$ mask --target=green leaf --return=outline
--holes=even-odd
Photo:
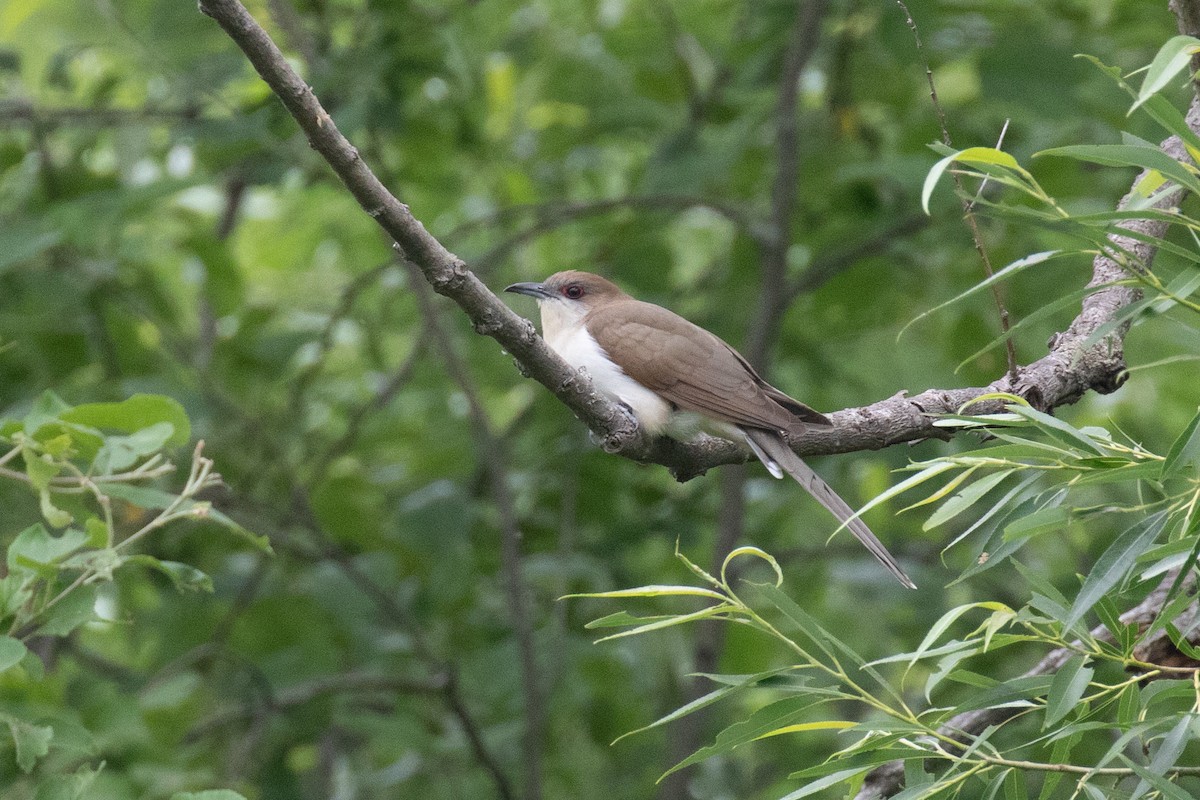
[[[1105,166],[1128,167],[1156,170],[1193,193],[1200,192],[1200,181],[1192,171],[1157,147],[1122,144],[1111,145],[1071,145],[1053,148],[1039,152],[1036,156],[1052,156],[1065,157]]]
[[[876,496],[856,512],[851,519],[858,518],[868,511],[941,473],[958,468],[958,465],[950,462],[935,461],[914,465],[921,467],[920,471]],[[845,520],[834,533],[836,533],[846,528],[850,520]]]
[[[120,402],[83,404],[60,414],[62,420],[101,429],[114,430],[132,434],[162,423],[169,424],[172,429],[165,442],[173,447],[187,443],[191,435],[190,423],[182,405],[172,398],[160,395],[136,394]]]
[[[69,555],[84,546],[87,540],[86,534],[76,529],[67,529],[59,537],[52,536],[42,524],[38,523],[27,528],[20,533],[8,548],[7,563],[10,571],[32,572],[43,577],[49,577],[57,572],[57,565]]]
[[[1019,541],[1029,539],[1045,532],[1064,529],[1071,518],[1071,509],[1056,505],[1041,508],[1006,525],[1003,531],[1003,537],[1005,541]]]
[[[39,492],[48,491],[52,479],[62,471],[62,465],[51,458],[40,454],[31,447],[22,446],[22,455],[26,468],[26,473],[33,488]]]
[[[949,521],[968,509],[1015,471],[1010,468],[991,473],[968,485],[940,506],[922,526],[922,530],[928,531]]]
[[[947,155],[933,166],[927,175],[922,189],[921,204],[926,214],[930,214],[929,201],[933,190],[943,174],[954,163],[971,164],[981,166],[996,166],[1029,178],[1028,174],[1011,155],[995,148],[973,147]]]
[[[99,549],[110,546],[110,535],[107,524],[97,517],[90,517],[85,521],[84,526],[87,538],[85,544],[86,547]]]
[[[178,562],[161,560],[145,554],[137,554],[126,559],[130,563],[134,563],[154,569],[166,575],[172,582],[178,592],[213,592],[213,585],[211,577],[197,568],[188,564]]]
[[[25,645],[20,641],[8,636],[0,636],[0,673],[18,664],[28,651]]]
[[[72,408],[51,391],[47,391],[42,393],[22,420],[23,430],[26,436],[33,437],[45,425],[59,421],[61,414]]]
[[[956,714],[970,711],[1007,705],[1032,705],[1031,700],[1047,694],[1053,677],[1045,675],[1037,675],[1014,678],[982,692],[976,693],[954,709]]]
[[[179,496],[149,487],[132,485],[126,483],[98,481],[97,485],[102,493],[111,497],[125,501],[141,508],[154,509],[165,509],[173,505]],[[270,554],[272,550],[268,537],[254,534],[226,515],[215,509],[207,502],[185,501],[178,509],[186,511],[200,507],[204,508],[203,519],[215,522],[241,538],[246,540],[262,552]]]
[[[783,726],[759,735],[756,740],[792,733],[825,730],[842,730],[853,727],[858,723],[841,720],[826,720],[804,723],[799,723]]]
[[[1123,727],[1129,726],[1138,720],[1141,709],[1140,696],[1136,685],[1129,685],[1122,690],[1118,704],[1116,722]]]
[[[723,614],[731,610],[732,606],[725,604],[719,604],[686,614],[669,616],[662,619],[606,636],[596,640],[596,644],[616,639],[639,635],[679,625],[703,620]]]
[[[733,694],[737,693],[760,682],[765,679],[792,670],[789,666],[747,676],[736,684],[726,685],[688,703],[649,724],[623,734],[612,742],[612,745],[628,737],[660,726],[695,712]]]
[[[40,510],[47,523],[56,528],[63,528],[70,524],[74,518],[70,513],[55,506],[51,499],[51,492],[47,489],[42,489],[39,493],[39,504]]]
[[[1148,791],[1152,783],[1157,790],[1164,791],[1165,796],[1188,798],[1188,794],[1178,787],[1161,779],[1179,760],[1192,735],[1191,729],[1197,718],[1196,714],[1188,713],[1181,716],[1179,720],[1163,739],[1144,772],[1137,770],[1142,779],[1131,795],[1129,800],[1136,800]],[[1163,783],[1177,791],[1164,789]]]
[[[1012,613],[1012,609],[1002,603],[987,601],[964,604],[957,606],[946,612],[931,628],[909,660],[913,663],[925,656],[930,647],[937,641],[946,630],[965,613],[976,608],[983,608],[987,610]]]
[[[679,770],[713,756],[730,751],[742,745],[753,741],[763,734],[780,727],[797,721],[816,707],[831,701],[830,697],[812,697],[803,696],[785,698],[773,702],[755,711],[747,717],[727,727],[718,734],[714,743],[701,748],[665,772],[659,780]]]
[[[15,746],[17,764],[23,772],[28,773],[32,771],[38,759],[46,755],[54,732],[50,726],[40,726],[7,714],[0,714],[0,719],[7,724]]]
[[[783,572],[775,558],[760,548],[753,546],[742,546],[732,550],[722,562],[721,571],[721,580],[724,585],[729,586],[726,574],[728,566],[735,558],[746,555],[753,556],[769,564],[775,574],[775,587],[781,586],[783,581]]]
[[[48,780],[40,777],[38,790],[34,800],[87,800],[90,787],[103,768],[103,763],[98,767],[94,768],[88,765],[81,766],[74,773],[67,775],[52,775]]]
[[[1177,74],[1190,66],[1192,56],[1200,49],[1200,40],[1190,36],[1180,35],[1170,39],[1161,47],[1147,70],[1136,100],[1130,109],[1131,113],[1153,96],[1162,90]]]
[[[1070,658],[1055,674],[1049,688],[1043,730],[1057,723],[1078,706],[1079,702],[1091,681],[1094,673],[1093,667],[1087,666],[1087,657],[1081,654]]]
[[[897,340],[904,335],[908,328],[921,320],[1032,267],[1057,257],[1077,255],[1074,251],[1052,250],[1032,254],[1012,262],[996,272],[988,278],[976,284],[969,289],[915,317],[905,325],[897,336]]]
[[[102,479],[103,475],[122,471],[132,466],[145,457],[160,451],[174,436],[174,428],[170,423],[160,422],[148,426],[129,435],[111,435],[106,437],[95,459],[96,470],[101,474],[97,479]]]
[[[1167,520],[1167,512],[1162,511],[1140,520],[1132,525],[1118,537],[1101,556],[1087,576],[1082,587],[1073,604],[1064,625],[1068,629],[1074,626],[1092,607],[1101,597],[1118,584],[1133,567],[1137,559],[1154,541],[1162,530]]]
[[[584,625],[584,629],[592,629],[610,627],[626,627],[648,623],[670,618],[677,615],[655,615],[639,616],[631,614],[626,611],[622,610],[590,621]]]
[[[640,587],[603,592],[568,594],[563,598],[592,598],[609,599],[670,596],[698,596],[725,601],[725,596],[717,592],[703,588],[680,585],[647,585]]]
[[[1173,477],[1189,463],[1200,457],[1200,407],[1180,435],[1175,440],[1170,448],[1161,468],[1160,479],[1165,479]]]
[[[42,621],[37,630],[38,635],[51,636],[65,636],[75,630],[78,626],[95,618],[95,605],[98,589],[96,585],[84,585],[76,588],[42,616]]]
[[[62,232],[57,230],[45,231],[44,224],[36,226],[28,224],[17,226],[6,220],[5,226],[0,229],[0,276],[14,265],[34,258],[60,242],[62,238]]]
[[[27,572],[18,572],[0,579],[0,620],[18,612],[30,598],[32,593],[32,587],[36,582],[36,576]]]
[[[831,774],[810,783],[800,789],[786,795],[779,800],[801,800],[825,789],[855,778],[871,770],[873,766],[860,766],[842,770]]]
[[[1049,436],[1060,441],[1069,446],[1089,451],[1100,456],[1106,455],[1107,451],[1088,435],[1060,419],[1025,405],[1013,404],[1007,407],[1010,412],[1026,418]]]

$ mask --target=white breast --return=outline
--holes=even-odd
[[[629,407],[642,427],[653,433],[661,432],[670,421],[672,410],[669,404],[655,393],[626,375],[611,359],[582,324],[583,310],[569,303],[555,298],[540,301],[543,335],[548,345],[566,362],[577,369],[585,369],[596,388]]]

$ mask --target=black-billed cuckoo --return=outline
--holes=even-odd
[[[812,426],[830,426],[829,419],[765,382],[737,351],[713,334],[662,307],[634,299],[604,277],[578,271],[562,271],[539,283],[515,283],[504,290],[535,297],[540,307],[543,336],[550,348],[574,368],[586,370],[596,388],[628,407],[641,426],[651,433],[667,433],[677,412],[691,412],[703,417],[709,430],[734,440],[742,439],[776,479],[787,473],[846,526],[905,587],[917,588],[880,541],[844,501],[790,449],[783,435]]]

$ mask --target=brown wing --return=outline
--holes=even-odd
[[[740,355],[719,338],[662,307],[636,300],[597,308],[587,316],[587,326],[597,342],[630,377],[654,391],[680,409],[699,413],[718,420],[742,426],[787,430],[800,422],[827,423],[824,417],[766,384]],[[643,357],[635,359],[621,358],[621,354],[632,349]]]

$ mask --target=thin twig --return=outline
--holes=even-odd
[[[939,101],[932,71],[925,57],[919,32],[914,19],[904,0],[895,0],[905,14],[907,24],[913,35],[918,56],[923,63],[932,103],[938,119],[942,141],[947,147],[953,147],[944,110]],[[973,202],[967,199],[961,176],[958,172],[952,170],[952,176],[975,247],[983,266],[986,278],[990,280],[994,274],[973,207]],[[1015,383],[1018,379],[1018,366],[1014,343],[1010,334],[1009,313],[1005,304],[1001,287],[998,283],[992,283],[991,291],[999,316],[1000,324],[1006,347],[1009,379]],[[1002,143],[1004,133],[999,136]],[[1007,131],[1007,121],[1003,130]]]

